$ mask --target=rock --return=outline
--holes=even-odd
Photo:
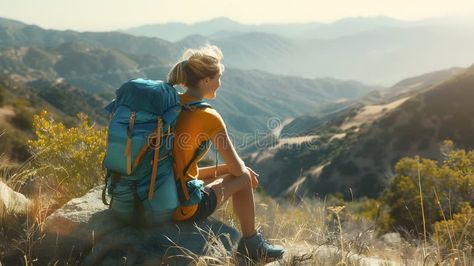
[[[101,202],[101,186],[97,186],[82,197],[71,200],[53,213],[46,219],[44,230],[46,235],[36,253],[40,261],[48,261],[71,262],[71,258],[75,258],[84,265],[113,265],[124,264],[128,265],[143,264],[154,265],[166,260],[167,264],[182,265],[187,265],[193,257],[218,253],[217,256],[227,256],[232,251],[240,237],[238,231],[212,218],[199,223],[159,224],[147,227],[137,227],[120,223],[109,209]]]
[[[82,241],[92,242],[94,238],[99,238],[112,231],[124,226],[114,218],[112,211],[108,209],[108,206],[104,205],[101,199],[102,187],[98,185],[82,197],[73,199],[68,202],[62,207],[54,212],[45,219],[44,231],[49,234],[72,238]]]
[[[176,265],[190,265],[197,256],[210,255],[214,257],[229,258],[240,236],[236,230],[212,218],[207,220],[199,223],[162,224],[152,228],[139,228],[130,226],[107,235],[100,242],[93,246],[92,252],[83,260],[83,265],[117,265],[121,264],[132,265],[158,265],[162,263]]]
[[[0,217],[4,218],[5,216],[10,214],[15,215],[24,215],[27,213],[28,207],[30,204],[30,200],[26,198],[23,194],[16,192],[9,187],[4,183],[0,181]]]

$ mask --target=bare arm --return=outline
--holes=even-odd
[[[199,179],[201,179],[205,182],[211,182],[213,178],[221,176],[226,174],[230,174],[233,176],[238,176],[245,175],[249,177],[253,188],[255,189],[258,186],[259,182],[257,178],[259,175],[254,171],[248,167],[246,167],[243,161],[238,155],[224,128],[212,140],[213,144],[214,144],[216,149],[221,155],[226,163],[218,165],[217,169],[213,166],[199,168]]]
[[[225,164],[219,164],[216,170],[216,166],[214,165],[215,166],[200,167],[199,170],[199,179],[205,179],[214,178],[215,176],[219,176],[224,175],[229,173],[227,167],[228,166],[224,163]]]
[[[234,176],[240,176],[244,174],[249,175],[249,171],[246,167],[244,162],[238,155],[232,143],[229,138],[225,129],[215,135],[212,141],[215,147],[219,153],[222,157],[225,163],[227,172],[228,173]]]

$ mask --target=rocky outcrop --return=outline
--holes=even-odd
[[[188,223],[184,224],[169,224],[146,228],[127,227],[107,235],[98,243],[94,245],[91,252],[83,261],[83,265],[117,265],[121,264],[132,265],[159,265],[160,263],[176,265],[187,265],[192,264],[202,256],[211,256],[215,258],[221,258],[224,260],[232,256],[232,251],[239,236],[238,232],[234,229],[214,219],[195,224]]]
[[[24,215],[27,213],[28,207],[30,204],[30,200],[27,199],[23,194],[16,192],[4,183],[0,181],[0,218],[4,218],[5,216],[12,215]]]
[[[101,187],[99,186],[90,191],[82,197],[73,199],[68,202],[62,207],[54,212],[46,218],[44,229],[46,233],[75,239],[82,241],[92,242],[96,238],[100,238],[104,235],[120,228],[124,226],[119,221],[115,219],[112,212],[101,202]]]
[[[120,223],[101,201],[101,187],[96,187],[82,197],[71,200],[61,208],[57,210],[46,219],[44,229],[46,235],[36,252],[40,261],[80,262],[84,265],[155,265],[165,261],[166,264],[181,265],[186,265],[204,255],[212,255],[216,257],[229,257],[240,236],[236,230],[212,218],[199,223],[178,223],[158,224],[146,227],[137,227]]]

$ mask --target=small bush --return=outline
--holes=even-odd
[[[435,234],[435,238],[439,244],[443,247],[448,248],[452,250],[461,250],[465,247],[474,244],[474,208],[467,202],[461,203],[461,208],[460,212],[453,215],[453,218],[448,220],[437,222],[434,225]]]
[[[35,157],[33,166],[37,171],[37,176],[45,181],[55,190],[57,199],[66,200],[82,195],[99,182],[103,177],[102,161],[105,155],[106,135],[106,129],[98,129],[89,123],[87,115],[82,114],[78,114],[78,118],[80,122],[77,127],[66,128],[63,123],[55,122],[47,112],[43,111],[40,115],[35,115],[33,123],[35,133],[38,139],[27,142]]]

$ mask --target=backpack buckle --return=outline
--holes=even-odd
[[[197,108],[197,106],[195,105],[191,105],[187,104],[183,106],[186,110],[192,111],[194,112]]]

